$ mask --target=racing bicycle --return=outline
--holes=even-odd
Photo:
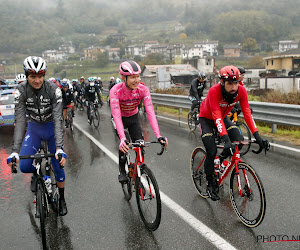
[[[125,168],[128,179],[128,181],[124,183],[121,183],[125,198],[128,202],[131,199],[133,191],[134,193],[135,191],[137,204],[140,216],[147,229],[154,231],[159,227],[161,219],[161,201],[159,189],[158,184],[155,177],[153,173],[145,163],[144,160],[144,149],[147,145],[155,143],[159,143],[158,141],[146,142],[143,140],[138,140],[135,142],[129,144],[129,148],[132,149],[136,152],[136,158],[134,163],[130,161],[130,153],[127,153],[125,157],[127,158]],[[158,155],[162,155],[165,149],[165,145],[162,145],[162,148]]]
[[[259,176],[252,166],[241,160],[239,150],[239,144],[246,145],[250,142],[240,141],[242,142],[234,142],[235,148],[235,152],[231,158],[231,160],[225,164],[225,158],[222,154],[216,156],[214,174],[215,174],[214,183],[217,192],[223,185],[225,180],[229,175],[229,193],[232,205],[233,208],[237,216],[244,225],[251,228],[259,226],[264,218],[266,210],[266,199],[263,185]],[[200,147],[196,147],[192,153],[190,161],[190,169],[193,182],[196,189],[202,198],[208,198],[206,174],[205,175],[204,163],[206,156],[206,152],[204,148]],[[265,147],[265,153],[270,148],[268,141],[264,141]],[[257,154],[261,152],[262,148],[257,151],[251,150]],[[223,145],[217,145],[218,148],[223,148]]]
[[[200,104],[196,105],[193,111],[190,110],[188,114],[188,126],[190,130],[190,132],[194,132],[198,124],[197,118],[199,113]]]
[[[89,124],[91,125],[93,124],[95,128],[99,128],[98,127],[100,123],[100,114],[98,110],[98,102],[96,100],[93,102],[88,102],[89,107],[90,111],[90,115]]]
[[[70,129],[70,130],[73,135],[74,130],[73,121],[72,109],[71,105],[67,105],[67,125]]]
[[[55,173],[51,166],[51,157],[55,157],[55,154],[49,154],[46,143],[42,143],[42,145],[38,151],[35,155],[31,155],[19,156],[20,160],[23,159],[33,159],[37,174],[35,190],[33,202],[35,209],[35,218],[39,220],[42,243],[43,249],[47,249],[46,220],[50,213],[50,203],[53,210],[59,216],[59,190],[56,181]],[[16,162],[15,156],[12,160],[12,173],[17,173]],[[46,183],[44,176],[51,177],[51,183]],[[59,162],[61,159],[61,154],[59,154]],[[64,166],[59,166],[62,168]]]

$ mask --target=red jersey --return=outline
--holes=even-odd
[[[208,92],[207,97],[203,100],[201,104],[199,117],[203,117],[208,119],[213,120],[217,127],[218,131],[221,136],[228,134],[223,120],[228,114],[238,101],[240,103],[241,107],[244,117],[244,118],[252,133],[252,134],[258,131],[256,127],[255,121],[253,119],[249,105],[247,92],[245,88],[240,85],[238,89],[238,94],[234,102],[230,104],[225,100],[223,98],[221,91],[221,84],[219,83],[210,88]]]

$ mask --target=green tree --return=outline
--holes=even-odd
[[[109,62],[109,58],[107,53],[105,52],[103,53],[99,53],[97,56],[96,62],[96,66],[101,67],[102,67],[106,66]]]
[[[254,51],[257,47],[256,39],[252,38],[249,38],[245,39],[242,45],[243,49],[244,49],[248,52]]]
[[[158,53],[152,53],[148,55],[147,55],[144,60],[144,64],[147,65],[147,64],[150,65],[155,65],[164,64],[164,58],[162,54]]]
[[[259,56],[255,56],[251,58],[248,62],[248,68],[263,68],[264,66],[263,57]]]

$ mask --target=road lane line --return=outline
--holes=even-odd
[[[298,149],[282,145],[274,143],[269,142],[271,143],[270,144],[271,146],[284,149],[298,153],[300,153],[300,149]],[[157,115],[156,117],[159,118],[172,121],[178,123],[178,122],[182,123],[186,125],[188,125],[188,123],[183,121],[178,120],[170,118]]]
[[[183,208],[166,195],[160,190],[161,199],[164,204],[182,219],[205,238],[212,244],[219,249],[224,250],[237,250],[228,242],[212,230]],[[118,165],[118,157],[116,156],[102,144],[75,122],[73,122],[74,126],[79,130],[86,136],[105,153]]]

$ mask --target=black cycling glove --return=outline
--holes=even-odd
[[[255,137],[256,141],[256,143],[260,146],[258,147],[264,148],[264,144],[262,139],[259,134],[257,130],[253,135]]]
[[[167,138],[165,137],[159,137],[158,139],[158,143],[159,141],[161,145],[166,145]],[[161,143],[161,139],[163,142],[164,143]]]
[[[228,135],[224,135],[221,137],[222,141],[226,144],[224,144],[224,148],[222,154],[225,156],[232,156],[235,151],[235,147],[230,140],[229,136]]]

